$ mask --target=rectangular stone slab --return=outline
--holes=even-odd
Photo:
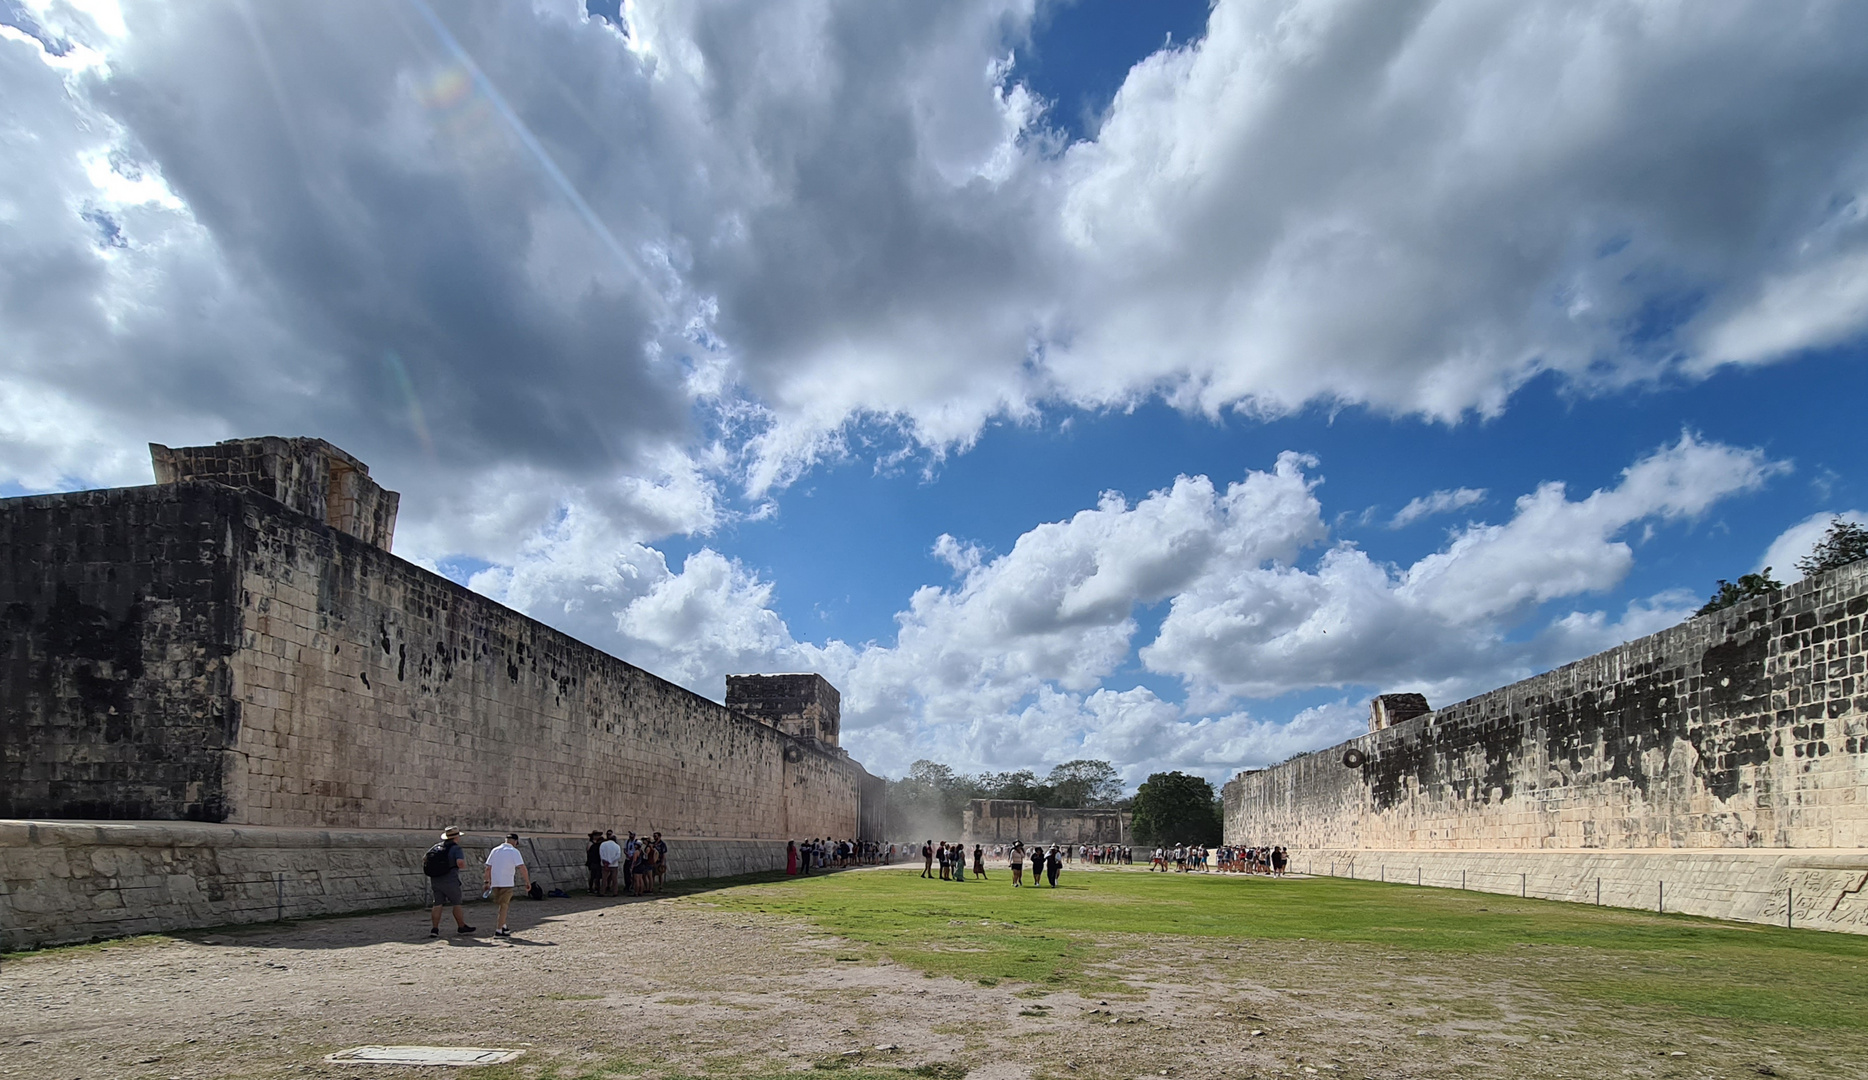
[[[420,1066],[477,1066],[510,1062],[523,1054],[524,1050],[492,1048],[414,1046],[360,1046],[328,1055],[323,1060],[333,1063]]]

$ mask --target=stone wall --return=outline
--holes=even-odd
[[[694,838],[765,840],[858,834],[872,779],[858,766],[615,659],[264,495],[201,481],[0,501],[0,704],[0,817],[196,820],[313,828],[434,829],[449,823],[477,829],[580,834],[595,827],[653,829]]]
[[[286,507],[390,551],[401,496],[378,486],[369,475],[367,464],[321,439],[265,437],[231,440],[210,446],[173,448],[150,443],[153,470],[159,485],[201,481],[254,491]]]
[[[962,837],[966,844],[1008,844],[1013,842],[1080,845],[1085,844],[1101,845],[1130,843],[1131,814],[1111,809],[1069,809],[1041,807],[1034,802],[1024,800],[972,799],[963,812]]]
[[[223,784],[238,726],[229,661],[241,638],[230,521],[238,499],[226,488],[193,485],[126,489],[0,500],[0,817],[44,816],[80,818],[222,820],[229,815]]]
[[[856,835],[860,826],[861,768],[609,656],[370,545],[295,515],[276,514],[252,499],[234,531],[239,549],[242,645],[231,660],[244,766],[229,784],[229,801],[241,822],[289,826],[430,828],[443,807],[462,827],[572,833],[610,825],[693,836],[774,839]]]
[[[726,703],[728,707],[799,738],[814,739],[830,747],[838,747],[840,740],[840,694],[832,684],[815,673],[727,675],[726,680]]]
[[[423,909],[429,902],[421,856],[438,837],[428,831],[302,829],[185,823],[107,823],[0,821],[0,952],[145,933],[393,908]],[[784,845],[776,841],[668,836],[670,880],[719,877],[783,869]],[[534,879],[545,888],[581,889],[586,885],[582,836],[526,836],[519,845]],[[497,835],[468,833],[461,841],[469,862],[462,878],[471,897],[484,877],[481,859],[500,841]]]
[[[1226,838],[1233,843],[1284,843],[1296,851],[1668,851],[1682,849],[1806,849],[1838,852],[1868,868],[1868,681],[1864,681],[1863,616],[1868,613],[1868,564],[1858,564],[1678,626],[1561,668],[1278,766],[1239,775],[1224,787]]]
[[[1426,887],[1452,888],[1521,897],[1713,917],[1809,929],[1868,934],[1868,855],[1855,851],[1700,848],[1667,851],[1614,849],[1578,851],[1431,851],[1309,849],[1293,852],[1294,872]]]

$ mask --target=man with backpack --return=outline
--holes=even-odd
[[[430,881],[433,897],[430,937],[439,937],[439,927],[443,908],[451,905],[458,935],[469,935],[476,929],[465,922],[462,894],[462,884],[458,874],[465,864],[465,854],[457,841],[462,832],[456,827],[450,826],[443,832],[441,842],[430,848],[424,857],[423,869]]]

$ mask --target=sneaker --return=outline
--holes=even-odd
[[[494,932],[496,936],[503,937],[511,937],[511,931],[506,928],[497,928]]]
[[[440,936],[438,927],[431,927],[430,933],[429,937],[438,937]]]
[[[468,935],[473,933],[476,928],[470,925],[462,925],[457,927],[456,933],[459,935]]]

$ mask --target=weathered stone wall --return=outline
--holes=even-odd
[[[241,640],[229,522],[238,498],[226,488],[194,485],[124,489],[0,500],[0,818],[34,815],[78,818],[222,820],[229,814],[223,784],[238,723],[228,660]]]
[[[1864,681],[1861,622],[1868,609],[1868,565],[1857,565],[1679,626],[1284,765],[1240,775],[1225,787],[1227,838],[1322,848],[1487,848],[1868,847],[1868,681]],[[1344,767],[1342,754],[1353,747],[1367,757],[1357,768]]]
[[[962,835],[964,843],[1007,844],[1014,842],[1081,845],[1124,844],[1130,842],[1130,814],[1110,809],[1067,809],[1040,807],[1035,802],[1022,800],[978,799],[971,801],[963,812]]]
[[[1293,872],[1429,887],[1452,888],[1522,897],[1704,916],[1803,928],[1868,934],[1868,854],[1852,850],[1696,848],[1665,851],[1618,849],[1575,851],[1480,851],[1304,849],[1293,853]]]
[[[441,826],[578,834],[595,827],[655,829],[688,837],[757,840],[858,835],[868,775],[837,753],[821,751],[587,646],[262,495],[214,484],[188,483],[0,501],[1,704],[0,814],[17,817],[213,820],[255,825],[429,830]]]
[[[421,866],[423,853],[437,838],[431,831],[305,829],[185,823],[127,823],[0,821],[0,952],[135,934],[400,907],[425,908],[430,899]],[[783,842],[705,839],[669,836],[669,880],[708,878],[783,869],[785,857]],[[545,888],[582,889],[586,882],[582,836],[526,836],[519,844],[533,878]],[[500,841],[497,835],[468,833],[461,841],[469,863],[462,877],[471,898],[484,874],[480,860]]]
[[[291,509],[387,550],[391,550],[400,494],[380,488],[369,475],[367,464],[321,439],[264,437],[230,440],[210,446],[172,448],[150,443],[153,468],[159,485],[201,481],[257,492]]]
[[[836,688],[816,673],[727,675],[726,680],[726,706],[794,736],[817,740],[831,747],[838,747],[840,739],[840,695]]]
[[[1303,851],[1592,850],[1648,852],[1689,848],[1773,848],[1859,852],[1868,869],[1868,681],[1864,681],[1863,616],[1868,613],[1868,565],[1858,564],[1678,626],[1561,668],[1269,769],[1240,774],[1224,788],[1227,840],[1236,843],[1282,843]],[[1350,750],[1362,760],[1345,766]]]
[[[678,831],[687,836],[762,839],[858,834],[861,769],[566,636],[370,545],[297,516],[272,513],[256,499],[248,503],[234,532],[240,553],[242,646],[232,659],[244,768],[230,784],[229,799],[242,823],[294,826],[429,828],[445,813],[463,827],[573,833],[606,826]]]

